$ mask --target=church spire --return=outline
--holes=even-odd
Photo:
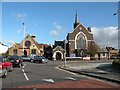
[[[76,13],[74,25],[74,28],[76,28],[76,27],[79,23],[77,14],[77,10]]]

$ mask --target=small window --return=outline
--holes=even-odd
[[[19,50],[15,49],[13,51],[14,55],[17,55],[18,51]]]
[[[32,49],[31,54],[36,54],[36,49]]]

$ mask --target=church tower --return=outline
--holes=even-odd
[[[77,26],[78,24],[79,26],[78,16],[77,15],[77,11],[76,13],[74,25],[74,30]]]

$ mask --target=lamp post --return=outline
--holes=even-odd
[[[64,50],[65,48],[64,57],[64,66],[66,66],[66,43],[68,42],[65,38],[64,43]]]
[[[26,24],[22,23],[23,24],[23,28],[24,32],[23,31],[24,35],[23,38],[24,36],[25,38],[25,25]],[[23,56],[24,54],[24,47],[25,41],[24,43],[24,38],[23,39]]]

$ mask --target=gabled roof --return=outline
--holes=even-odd
[[[54,51],[58,48],[63,51],[65,50],[60,46],[56,46],[53,50]]]

